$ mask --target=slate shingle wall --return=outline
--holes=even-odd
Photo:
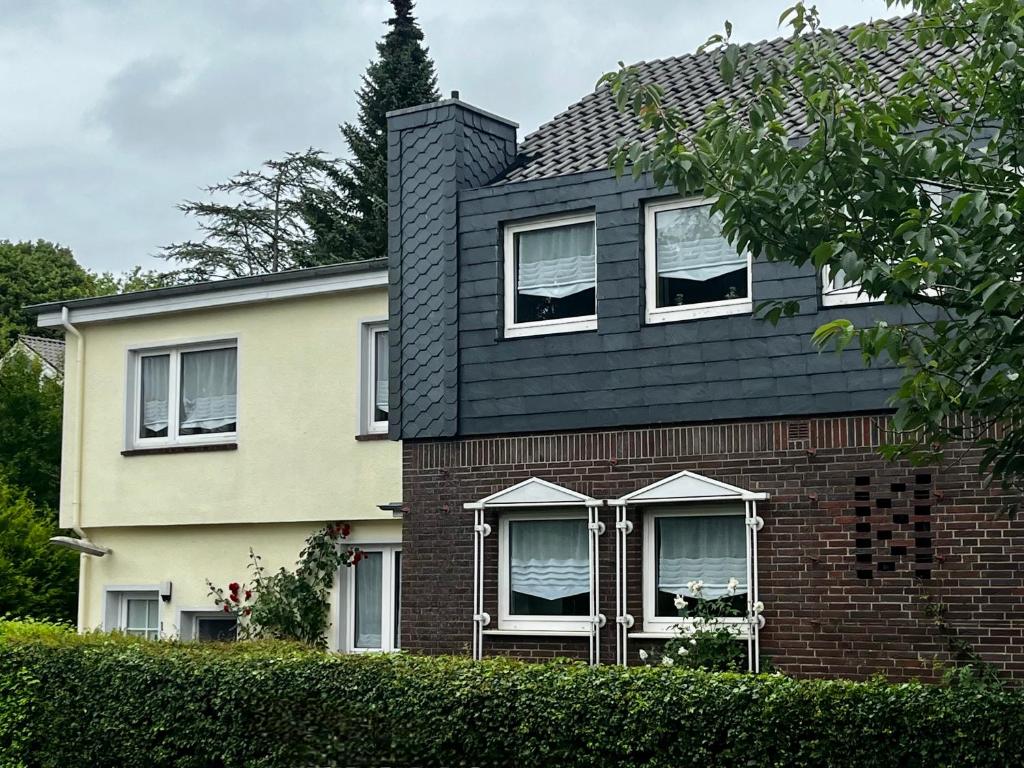
[[[782,671],[802,676],[864,678],[879,672],[895,679],[934,678],[933,660],[951,661],[950,641],[962,640],[1008,675],[1024,680],[1024,626],[1019,609],[1024,587],[1024,519],[1008,520],[1000,504],[1010,499],[985,486],[976,472],[978,453],[955,446],[943,467],[917,468],[887,464],[878,453],[886,422],[884,416],[848,416],[494,437],[408,442],[403,445],[404,520],[403,524],[402,648],[420,653],[470,653],[473,578],[472,513],[462,506],[534,475],[597,498],[615,498],[684,469],[772,496],[758,508],[765,525],[759,536],[760,596],[766,607],[761,649]],[[587,655],[586,638],[485,637],[485,654],[533,659]],[[615,560],[612,510],[600,511],[609,531],[601,538],[601,610],[609,619],[602,635],[602,660],[614,661]],[[636,528],[628,539],[629,611],[642,626],[642,514],[631,512]],[[487,539],[485,606],[497,627],[496,583],[497,533]],[[635,664],[640,641],[630,645],[630,658]],[[496,533],[497,513],[488,519]]]
[[[800,298],[802,313],[775,326],[749,316],[738,315],[652,325],[644,325],[643,203],[665,195],[643,181],[616,180],[606,171],[462,192],[459,210],[459,435],[471,435],[866,411],[882,408],[898,380],[898,371],[882,366],[866,369],[856,350],[820,353],[809,344],[812,332],[827,319],[844,316],[863,323],[875,318],[899,319],[902,310],[885,306],[820,308],[818,279],[813,268],[754,261],[753,304],[776,298]],[[597,224],[597,331],[503,339],[501,230],[505,223],[546,215],[594,210]]]
[[[391,397],[390,429],[392,438],[454,435],[457,427],[458,358],[457,196],[461,186],[483,184],[507,166],[515,146],[515,127],[451,100],[389,115],[389,160],[390,381]]]

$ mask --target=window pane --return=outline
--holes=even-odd
[[[562,319],[595,314],[596,255],[594,223],[589,222],[514,234],[516,285],[515,322],[527,322]]]
[[[739,609],[746,606],[746,544],[745,521],[742,514],[730,515],[662,517],[656,519],[655,540],[657,555],[656,569],[657,599],[657,616],[678,616],[678,611],[674,605],[675,595],[682,594],[691,606],[695,601],[686,586],[689,581],[699,580],[704,582],[703,596],[710,599],[729,597],[727,587],[729,580],[734,577],[739,583],[733,599]]]
[[[167,437],[168,430],[169,355],[142,356],[140,363],[140,418],[139,438]]]
[[[158,600],[147,598],[126,598],[126,608],[125,631],[129,634],[136,634],[141,635],[156,632],[159,628],[159,609]]]
[[[374,404],[373,421],[378,422],[388,422],[388,402],[389,392],[388,369],[388,331],[378,331],[373,333],[374,347],[374,394]]]
[[[208,617],[196,617],[196,640],[203,642],[230,642],[236,639],[237,627],[236,618]]]
[[[748,294],[747,257],[738,255],[735,249],[721,234],[721,218],[719,214],[710,215],[710,204],[656,212],[655,217],[657,292],[657,307],[681,306],[733,299],[746,298]]]
[[[364,552],[361,561],[353,567],[355,583],[355,603],[354,608],[355,620],[355,647],[381,649],[382,631],[382,600],[383,552]]]
[[[394,572],[393,576],[394,600],[394,613],[393,620],[394,630],[393,647],[396,649],[400,648],[400,622],[401,590],[401,551],[394,552]]]
[[[179,433],[185,435],[232,432],[236,431],[237,352],[234,348],[181,353],[181,393],[180,400]]]
[[[589,550],[586,521],[581,519],[563,520],[509,521],[509,559],[510,611],[511,615],[584,616],[589,615]]]

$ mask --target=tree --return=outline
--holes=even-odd
[[[108,271],[99,274],[90,272],[93,282],[92,289],[93,295],[101,296],[127,293],[168,287],[182,283],[183,277],[171,272],[162,272],[155,270],[143,270],[141,266],[134,266],[133,268],[118,275]]]
[[[0,239],[0,356],[15,341],[18,334],[30,331],[39,335],[46,335],[46,330],[35,329],[35,318],[24,309],[27,305],[59,299],[71,299],[92,295],[92,278],[77,262],[68,248],[42,240],[15,243]]]
[[[258,171],[242,171],[227,181],[205,188],[209,195],[219,197],[208,201],[187,201],[178,206],[185,214],[195,216],[204,235],[202,240],[173,244],[163,249],[163,258],[183,266],[173,276],[180,282],[196,282],[228,277],[241,277],[279,271],[312,264],[310,246],[312,238],[306,216],[309,199],[322,197],[326,171],[334,165],[319,151],[312,148],[300,153],[288,153],[283,159],[266,161]]]
[[[39,361],[31,359],[28,355],[12,354],[5,359],[0,369],[0,473],[6,476],[7,482],[25,489],[36,506],[46,510],[50,518],[58,507],[61,453],[61,433],[63,388],[59,381],[42,376]]]
[[[322,260],[383,258],[387,251],[387,112],[438,100],[437,81],[434,65],[423,42],[423,34],[413,15],[414,0],[391,0],[394,14],[387,22],[389,29],[377,46],[378,58],[369,65],[358,94],[359,113],[355,123],[346,123],[340,129],[352,157],[340,168],[331,169],[328,176],[333,185],[320,194],[310,194],[307,215],[314,236],[313,253]]]
[[[69,551],[49,545],[49,538],[57,533],[56,526],[47,520],[24,492],[18,489],[0,474],[0,615],[74,621],[77,609],[78,556]]]
[[[917,14],[898,23],[876,22],[840,34],[821,29],[816,11],[799,3],[782,13],[792,30],[783,56],[732,43],[730,26],[705,44],[732,96],[708,107],[702,123],[689,125],[656,84],[643,82],[628,66],[605,76],[621,108],[634,111],[647,138],[618,144],[611,160],[620,173],[629,165],[636,176],[651,172],[656,183],[717,198],[713,208],[722,215],[724,235],[740,250],[768,259],[842,272],[870,297],[913,309],[914,321],[896,324],[876,320],[857,325],[844,318],[823,325],[814,336],[817,344],[858,345],[867,363],[891,361],[903,369],[902,382],[893,397],[896,438],[884,453],[920,462],[937,460],[942,447],[963,439],[983,445],[983,471],[1006,485],[1024,487],[1024,216],[1024,5],[1008,0],[887,0],[887,5],[909,7]],[[890,75],[875,64],[897,45],[911,47],[913,55],[902,75]],[[797,301],[762,304],[759,310],[773,322],[800,310]],[[796,128],[787,128],[784,116],[807,115]]]

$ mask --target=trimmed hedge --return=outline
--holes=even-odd
[[[530,664],[501,660],[474,662],[466,658],[327,654],[280,644],[209,646],[149,642],[107,635],[77,636],[69,632],[0,621],[0,764],[16,766],[146,766],[493,766],[901,766],[1014,766],[1024,764],[1024,695],[1021,691],[938,687],[926,685],[793,680],[782,676],[714,674],[662,668],[592,668],[573,662]]]

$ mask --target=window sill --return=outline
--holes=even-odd
[[[224,442],[222,443],[207,443],[191,445],[173,445],[122,450],[120,455],[128,457],[133,456],[200,452],[231,451],[237,450],[238,442]]]
[[[492,636],[524,636],[547,637],[589,637],[592,633],[588,631],[572,630],[549,630],[527,629],[518,630],[504,629],[494,629],[488,630],[484,629],[481,634]]]
[[[581,332],[596,331],[598,326],[597,316],[586,316],[579,318],[535,322],[512,325],[507,323],[504,333],[504,338],[508,339],[526,337]]]
[[[646,317],[647,324],[659,324],[672,322],[713,318],[753,313],[753,303],[747,299],[733,304],[722,304],[710,306],[676,307],[661,308],[648,311]]]
[[[387,440],[389,437],[388,433],[384,432],[377,432],[373,433],[364,433],[355,435],[355,441],[370,441]]]

